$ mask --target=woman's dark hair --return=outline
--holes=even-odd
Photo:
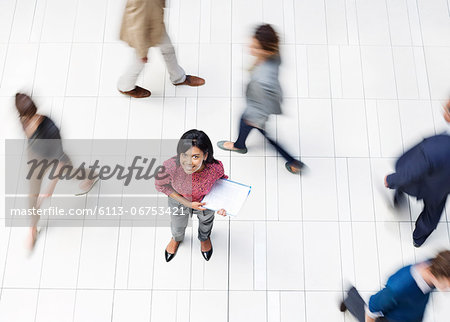
[[[431,260],[430,272],[437,278],[441,278],[450,279],[450,250],[446,250],[439,253],[435,258]]]
[[[16,94],[15,103],[20,117],[31,117],[35,115],[37,111],[37,109],[35,105],[30,96],[27,95],[22,93],[18,93]]]
[[[207,159],[204,161],[206,164],[217,163],[219,162],[213,157],[213,147],[211,142],[207,134],[199,130],[193,129],[184,133],[180,139],[177,146],[177,156],[176,160],[178,165],[180,164],[180,155],[188,150],[193,147],[197,147],[205,154],[207,154]]]
[[[279,52],[279,36],[270,24],[265,24],[261,25],[256,28],[254,36],[258,41],[263,49],[270,52],[274,54],[278,54]]]

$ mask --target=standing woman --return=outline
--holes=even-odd
[[[55,173],[57,175],[61,172],[64,165],[71,165],[71,161],[64,151],[62,146],[60,132],[58,128],[51,119],[43,115],[37,113],[37,108],[30,96],[18,92],[15,99],[15,103],[23,129],[28,139],[28,160],[36,159],[37,160],[47,160],[50,162],[53,160],[58,160],[58,164]],[[52,195],[58,181],[58,177],[51,179],[45,192],[41,194],[41,188],[42,182],[45,176],[39,176],[39,171],[34,171],[30,179],[30,186],[29,209],[39,209],[44,199]],[[40,216],[33,212],[31,226],[29,248],[33,249],[38,235],[37,226]],[[98,178],[94,179],[85,178],[80,184],[80,188],[86,193],[91,190],[94,185],[98,180]]]
[[[282,92],[278,77],[279,71],[279,66],[281,62],[279,51],[279,37],[270,24],[265,24],[258,27],[257,28],[250,44],[250,54],[256,58],[255,64],[252,69],[251,79],[247,86],[246,95],[247,106],[240,120],[240,126],[238,139],[234,142],[226,141],[220,141],[217,143],[219,148],[244,154],[248,152],[245,142],[251,130],[255,128],[259,130],[266,138],[287,161],[285,165],[287,170],[294,174],[299,174],[304,164],[300,161],[295,159],[276,142],[269,138],[265,130],[265,124],[271,114],[281,114]]]
[[[177,146],[177,155],[165,161],[163,164],[165,168],[163,178],[155,180],[155,185],[157,190],[167,195],[171,212],[171,226],[172,238],[165,250],[165,258],[167,262],[173,259],[177,251],[180,242],[184,239],[185,233],[189,218],[194,212],[199,219],[198,237],[201,242],[201,252],[203,256],[207,261],[211,258],[213,250],[210,238],[214,219],[214,211],[204,208],[205,203],[200,202],[204,196],[209,193],[215,182],[222,178],[227,178],[222,163],[213,157],[213,149],[212,144],[208,136],[202,131],[194,129],[183,134]],[[226,212],[223,208],[216,212],[222,216],[226,216]]]

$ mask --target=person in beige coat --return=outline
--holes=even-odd
[[[138,78],[148,60],[147,56],[149,48],[156,46],[160,48],[169,73],[171,82],[175,85],[201,86],[205,83],[205,79],[190,75],[186,75],[184,70],[178,64],[174,48],[166,31],[164,21],[164,14],[165,0],[128,0],[126,6],[122,22],[120,33],[120,39],[124,41],[135,50],[136,58],[135,56],[126,71],[120,78],[118,82],[118,88],[121,93],[132,97],[139,98],[151,96],[151,91],[135,85]]]

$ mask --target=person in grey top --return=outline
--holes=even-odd
[[[287,170],[294,174],[299,174],[304,165],[301,161],[297,160],[287,152],[275,141],[268,136],[265,130],[265,124],[271,114],[281,114],[282,92],[278,77],[281,61],[279,53],[279,37],[270,24],[264,24],[257,27],[250,46],[250,53],[257,58],[252,71],[250,82],[248,83],[246,93],[246,108],[240,120],[240,126],[238,139],[234,142],[226,141],[219,141],[217,144],[219,148],[244,154],[247,153],[245,142],[251,130],[255,128],[259,130],[266,138],[287,161],[285,165]]]

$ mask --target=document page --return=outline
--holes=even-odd
[[[203,207],[216,211],[221,209],[225,209],[228,215],[234,216],[237,215],[247,198],[251,190],[251,186],[246,185],[229,180],[225,179],[220,179],[216,181],[216,182],[210,192],[203,198],[202,202],[206,203]]]

